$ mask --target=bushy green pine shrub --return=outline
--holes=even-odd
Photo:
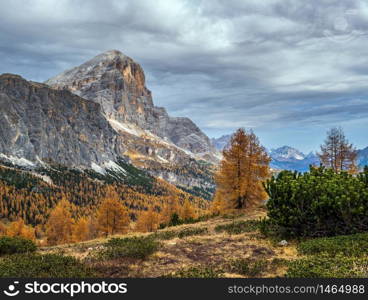
[[[179,230],[173,230],[167,231],[157,232],[151,235],[154,238],[160,240],[169,240],[177,237],[181,239],[182,238],[189,236],[200,235],[205,234],[209,231],[208,230],[207,228],[185,228],[187,229]]]
[[[309,172],[303,174],[289,171],[282,171],[277,177],[273,177],[264,185],[269,197],[267,204],[268,212],[268,216],[271,222],[281,229],[286,235],[295,237],[300,236],[330,236],[356,233],[368,230],[368,188],[366,180],[368,174],[368,170],[358,176],[354,176],[346,172],[336,173],[332,170],[321,168],[311,168]]]
[[[347,256],[352,256],[359,257],[368,255],[368,233],[359,233],[359,234],[339,236],[332,237],[320,238],[312,239],[301,242],[298,246],[298,250],[301,254],[312,255],[317,255],[321,253],[326,253],[330,256],[342,255]]]
[[[16,254],[3,257],[0,261],[0,278],[10,278],[14,277],[21,278],[78,278],[95,277],[95,274],[87,267],[77,259],[72,257],[53,254],[40,255],[38,254]]]
[[[35,243],[33,241],[19,237],[13,237],[3,236],[1,237],[0,238],[0,255],[5,255],[9,254],[22,253],[32,252],[36,251],[37,247]]]
[[[332,257],[325,255],[321,255],[317,256],[311,256],[290,262],[286,277],[307,278],[366,278],[368,275],[368,258],[347,257],[339,255]]]
[[[101,255],[106,258],[110,259],[127,257],[132,258],[140,259],[144,259],[158,250],[160,244],[151,236],[145,237],[138,237],[118,238],[114,238],[109,240],[105,245],[106,249],[102,251]]]

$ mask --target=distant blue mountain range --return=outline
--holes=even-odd
[[[295,170],[300,172],[304,172],[309,170],[309,165],[319,165],[320,161],[316,153],[311,152],[307,155],[296,149],[289,146],[283,146],[276,149],[267,150],[272,160],[270,164],[270,167],[277,170]],[[225,135],[217,139],[212,139],[212,142],[216,149],[221,150],[226,146],[230,139],[231,135]],[[360,167],[368,165],[368,147],[358,151],[358,155],[357,162]]]

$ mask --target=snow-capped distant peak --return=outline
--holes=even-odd
[[[270,153],[272,158],[282,159],[289,160],[302,160],[306,158],[306,155],[294,148],[288,146],[284,146],[276,149],[271,149]]]

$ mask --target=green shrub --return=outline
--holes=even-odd
[[[221,225],[216,226],[215,229],[216,232],[220,232],[225,231],[230,234],[239,234],[245,232],[251,232],[257,230],[259,227],[260,221],[254,220],[248,220],[246,221],[239,221],[227,224]]]
[[[360,234],[349,235],[332,237],[311,239],[306,241],[301,242],[298,246],[298,251],[302,254],[307,254],[312,255],[322,253],[328,253],[331,257],[340,254],[346,256],[355,256],[357,257],[367,255],[368,245],[368,233],[362,233]]]
[[[163,277],[176,278],[217,278],[222,277],[223,273],[220,269],[210,266],[199,266],[195,267],[191,267],[186,269],[182,269],[174,273],[169,274]]]
[[[259,221],[259,226],[258,226],[260,233],[267,237],[274,238],[279,238],[285,236],[287,236],[287,233],[283,232],[283,228],[279,226],[267,218],[264,218]]]
[[[157,232],[151,235],[153,238],[161,240],[169,240],[177,237],[181,239],[182,238],[189,236],[205,234],[208,232],[207,228],[189,228],[178,231],[179,230]]]
[[[169,227],[181,225],[186,224],[192,224],[204,221],[206,221],[214,217],[214,215],[204,215],[197,217],[199,218],[192,219],[194,218],[184,219],[186,220],[181,219],[177,213],[174,213],[171,217],[169,223],[163,223],[159,224],[159,229],[163,229]]]
[[[365,180],[368,175],[368,170],[358,176],[351,175],[346,172],[336,173],[332,170],[321,168],[311,168],[309,172],[303,174],[289,171],[281,171],[277,177],[273,177],[264,185],[269,197],[267,204],[269,220],[274,224],[285,234],[292,237],[305,236],[310,236],[314,237],[339,235],[356,233],[368,230],[368,188]]]
[[[199,235],[206,234],[208,232],[207,228],[186,228],[188,229],[184,229],[178,232],[178,236],[179,238],[183,238],[188,236]]]
[[[78,278],[95,277],[95,274],[91,270],[78,260],[76,258],[53,254],[40,255],[38,254],[16,254],[3,257],[0,261],[0,277],[5,278]]]
[[[4,237],[0,237],[0,255],[5,255],[9,254],[22,253],[32,252],[36,251],[37,247],[35,243],[33,241],[19,237],[14,237],[2,236]]]
[[[110,259],[126,257],[140,259],[144,259],[159,249],[159,243],[151,236],[146,237],[140,237],[118,238],[114,238],[109,240],[105,245],[106,249],[101,252],[102,256]]]
[[[290,262],[286,277],[307,278],[348,278],[359,277],[357,278],[367,277],[368,273],[368,258],[345,257],[338,255],[334,257],[330,257],[323,255],[319,256],[312,256]]]
[[[258,276],[264,272],[267,268],[268,264],[267,260],[263,259],[259,260],[253,260],[248,258],[246,259],[241,259],[235,260],[230,262],[230,268],[232,272],[252,277]]]
[[[175,226],[183,224],[183,219],[182,221],[177,213],[174,213],[171,217],[170,221],[168,225],[169,226]]]

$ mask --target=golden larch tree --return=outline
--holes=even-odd
[[[6,231],[6,235],[14,237],[17,236],[32,240],[35,240],[35,230],[31,226],[27,226],[24,222],[23,219],[17,219],[19,220],[10,223]]]
[[[184,202],[183,206],[180,210],[179,215],[182,220],[187,220],[194,219],[196,218],[196,214],[195,210],[192,205],[188,199],[187,198]]]
[[[172,217],[175,213],[179,215],[180,208],[178,202],[178,201],[176,198],[172,198],[168,203],[164,204],[162,210],[160,214],[160,223],[167,224],[169,223]]]
[[[127,209],[121,202],[119,196],[113,187],[109,186],[106,191],[106,195],[104,199],[100,205],[98,210],[97,215],[98,228],[101,234],[106,235],[104,236],[113,235],[119,233],[124,233],[127,231],[130,220]]]
[[[7,233],[7,229],[5,225],[0,221],[0,236],[6,235]]]
[[[76,242],[85,241],[89,239],[89,223],[87,218],[86,217],[82,217],[78,219],[73,226],[73,241]]]
[[[141,212],[139,215],[136,225],[136,231],[143,232],[152,232],[157,230],[159,226],[160,222],[160,215],[153,209],[155,208],[151,208],[149,209]]]
[[[247,208],[266,199],[266,194],[263,187],[263,183],[270,175],[269,164],[271,160],[263,146],[261,146],[257,136],[251,131],[247,132],[241,128],[233,134],[229,143],[223,151],[223,158],[220,164],[219,169],[215,176],[216,188],[215,199],[226,201],[229,208],[236,209],[240,209]]]
[[[220,193],[215,194],[215,195],[210,207],[210,213],[213,215],[223,215],[228,213],[232,210],[229,202],[227,201],[218,194]]]
[[[64,198],[55,206],[55,207],[50,213],[48,220],[46,224],[46,230],[47,242],[49,245],[53,245],[65,243],[68,243],[72,241],[72,237],[73,221],[71,213],[72,207],[70,203]]]

